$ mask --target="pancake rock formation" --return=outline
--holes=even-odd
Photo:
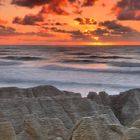
[[[0,88],[0,140],[140,140],[140,89],[129,90],[118,95],[109,95],[105,92],[101,92],[98,94],[95,92],[90,92],[87,97],[81,97],[80,93],[76,93],[65,91],[61,91],[55,87],[45,85],[47,86],[41,86],[30,88],[23,89],[14,87]]]

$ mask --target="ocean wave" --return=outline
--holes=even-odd
[[[136,63],[132,62],[134,63],[130,62],[109,62],[108,64],[113,66],[122,67],[140,67],[140,63]]]
[[[1,57],[1,59],[15,60],[24,61],[31,61],[38,60],[42,60],[44,58],[32,56],[4,56],[6,57]]]
[[[81,63],[79,64],[88,63],[97,63],[97,61],[86,59],[78,59],[80,60],[76,59],[66,59],[64,60],[60,60],[60,62],[65,63]]]
[[[102,56],[93,55],[89,56],[86,56],[86,58],[87,58],[94,59],[92,58],[97,59],[133,59],[131,57],[127,57],[119,56]],[[81,56],[81,58],[82,58],[82,57]],[[84,56],[84,58],[85,58],[85,57]]]
[[[0,52],[0,55],[5,56],[3,55],[8,55],[8,53],[2,52]]]
[[[119,62],[115,61],[110,61],[112,60],[108,61],[103,60],[95,59],[97,60],[85,59],[77,59],[73,58],[75,59],[67,59],[59,60],[60,63],[69,64],[84,64],[82,65],[89,64],[94,64],[92,65],[97,64],[106,64],[110,66],[119,67],[127,67],[125,68],[132,67],[130,68],[135,67],[140,67],[140,62],[132,62],[118,61]]]
[[[63,86],[70,87],[68,86],[75,87],[84,87],[82,86],[87,87],[87,86],[90,87],[100,87],[100,88],[102,87],[113,88],[117,89],[118,87],[118,89],[123,88],[130,89],[135,88],[139,88],[139,86],[137,85],[129,85],[115,84],[107,83],[109,84],[103,83],[96,83],[94,82],[90,83],[92,82],[87,83],[79,82],[73,82],[63,81],[47,80],[42,80],[36,79],[38,80],[24,79],[18,79],[14,78],[10,79],[3,79],[3,77],[0,81],[0,85],[1,83],[6,84],[10,84],[8,85],[12,84],[13,86],[13,84],[17,85],[21,84],[28,85],[30,88],[33,85],[46,85],[61,86],[59,87]]]
[[[94,56],[92,57],[96,59],[88,59],[91,57],[85,57],[85,59],[81,58],[82,59],[75,58],[71,59],[71,58],[62,59],[61,61],[61,58],[58,62],[62,63],[71,64],[94,64],[92,65],[97,64],[106,64],[111,66],[120,67],[140,67],[140,60],[137,59],[137,62],[129,61],[128,58],[125,58],[127,57],[112,56]],[[127,59],[126,61],[124,60],[120,60],[122,59]],[[116,59],[120,59],[116,61],[115,61]],[[131,58],[129,58],[129,59],[133,59]]]
[[[54,65],[48,65],[46,66],[39,67],[39,69],[51,70],[58,71],[70,71],[85,72],[90,72],[105,73],[113,73],[124,74],[128,74],[139,75],[140,73],[140,69],[112,69],[114,68],[110,69],[111,68],[107,69],[100,69],[96,68],[98,69],[88,68],[84,68],[86,67],[80,68],[66,66]]]
[[[10,62],[0,61],[0,66],[6,66],[19,65],[23,63],[17,62]]]
[[[105,54],[92,55],[92,53],[88,52],[69,52],[65,55],[74,55],[78,57],[76,58],[83,58],[96,59],[132,59],[132,57],[123,56],[115,55],[103,55]]]
[[[90,53],[84,52],[68,52],[67,55],[77,55],[75,56],[79,55],[77,56],[82,55],[84,56],[85,55],[90,55]]]

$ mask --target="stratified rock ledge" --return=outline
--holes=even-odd
[[[5,88],[0,88],[0,140],[140,140],[140,89],[135,89],[124,92],[117,95],[109,95],[105,92],[101,92],[97,94],[96,92],[90,92],[87,97],[81,97],[80,93],[75,93],[66,91],[62,91],[52,86],[46,86],[41,86],[30,88],[25,89],[13,87]]]

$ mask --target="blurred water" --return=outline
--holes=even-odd
[[[0,86],[9,86],[28,87],[45,84],[49,85],[53,85],[63,90],[68,90],[76,92],[81,92],[84,96],[90,91],[100,91],[104,90],[111,94],[115,94],[128,89],[140,87],[140,47],[138,46],[91,46],[44,46],[14,46],[0,46]]]

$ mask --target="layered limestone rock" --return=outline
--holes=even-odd
[[[130,126],[132,123],[139,119],[140,119],[140,89],[133,89],[135,90],[131,90],[121,93],[120,94],[117,98],[116,96],[116,101],[112,102],[114,103],[113,106],[116,113],[116,114],[122,123],[122,124]]]
[[[115,116],[112,110],[108,107],[102,105],[98,105],[97,103],[86,98],[82,98],[80,94],[65,91],[61,91],[51,86],[41,86],[37,87],[25,89],[13,88],[0,88],[0,121],[9,121],[11,122],[17,136],[18,140],[24,140],[25,138],[28,140],[57,140],[55,139],[62,140],[66,140],[67,136],[66,132],[70,132],[74,125],[80,118],[90,116],[102,114],[108,114],[108,116],[112,122],[119,123],[118,119]],[[53,120],[55,122],[52,124]],[[57,135],[52,135],[55,134]]]
[[[18,134],[17,139],[20,140],[66,140],[67,136],[68,136],[68,132],[61,120],[57,118],[37,118],[33,115],[28,115],[30,116],[27,116],[24,122],[24,127],[22,132]]]
[[[2,122],[0,122],[0,140],[16,140],[16,135],[13,127],[11,123],[6,121]]]
[[[139,119],[140,119],[140,89],[135,89],[131,90],[128,90],[130,91],[123,92],[118,95],[108,95],[107,93],[103,92],[101,92],[98,94],[94,92],[88,93],[90,94],[86,97],[96,102],[99,104],[103,105],[108,106],[112,109],[116,116],[123,125],[125,125],[129,126],[135,121]]]
[[[126,140],[126,139],[124,132],[124,128],[120,125],[111,123],[113,122],[107,117],[109,116],[103,115],[99,115],[101,116],[86,117],[80,120],[75,126],[72,132],[71,136],[69,140]]]
[[[140,120],[138,120],[132,124],[133,125],[129,128],[123,126],[119,124],[113,124],[108,117],[109,116],[104,115],[100,115],[100,116],[87,117],[83,118],[79,121],[78,122],[73,129],[73,130],[69,139],[70,140],[140,140]]]
[[[106,92],[102,91],[101,93],[100,91],[98,95],[96,92],[89,92],[89,95],[88,93],[87,98],[92,100],[93,101],[94,101],[98,104],[102,104],[106,106],[111,106],[111,101],[110,94],[109,96]]]
[[[70,132],[72,131],[70,140],[132,140],[138,140],[139,134],[139,126],[140,126],[138,122],[128,129],[122,130],[124,129],[120,123],[127,125],[131,125],[136,120],[140,119],[140,90],[138,89],[128,91],[115,96],[111,96],[104,92],[100,92],[99,94],[92,92],[89,94],[87,98],[83,98],[79,93],[75,93],[66,91],[61,91],[56,88],[52,86],[41,86],[37,87],[24,89],[18,88],[0,88],[0,140],[67,140]],[[128,137],[125,136],[127,133]],[[135,137],[133,136],[138,135]]]
[[[131,127],[126,129],[125,132],[127,134],[125,134],[127,138],[127,140],[140,140],[140,120],[137,120],[137,121],[133,123]]]

